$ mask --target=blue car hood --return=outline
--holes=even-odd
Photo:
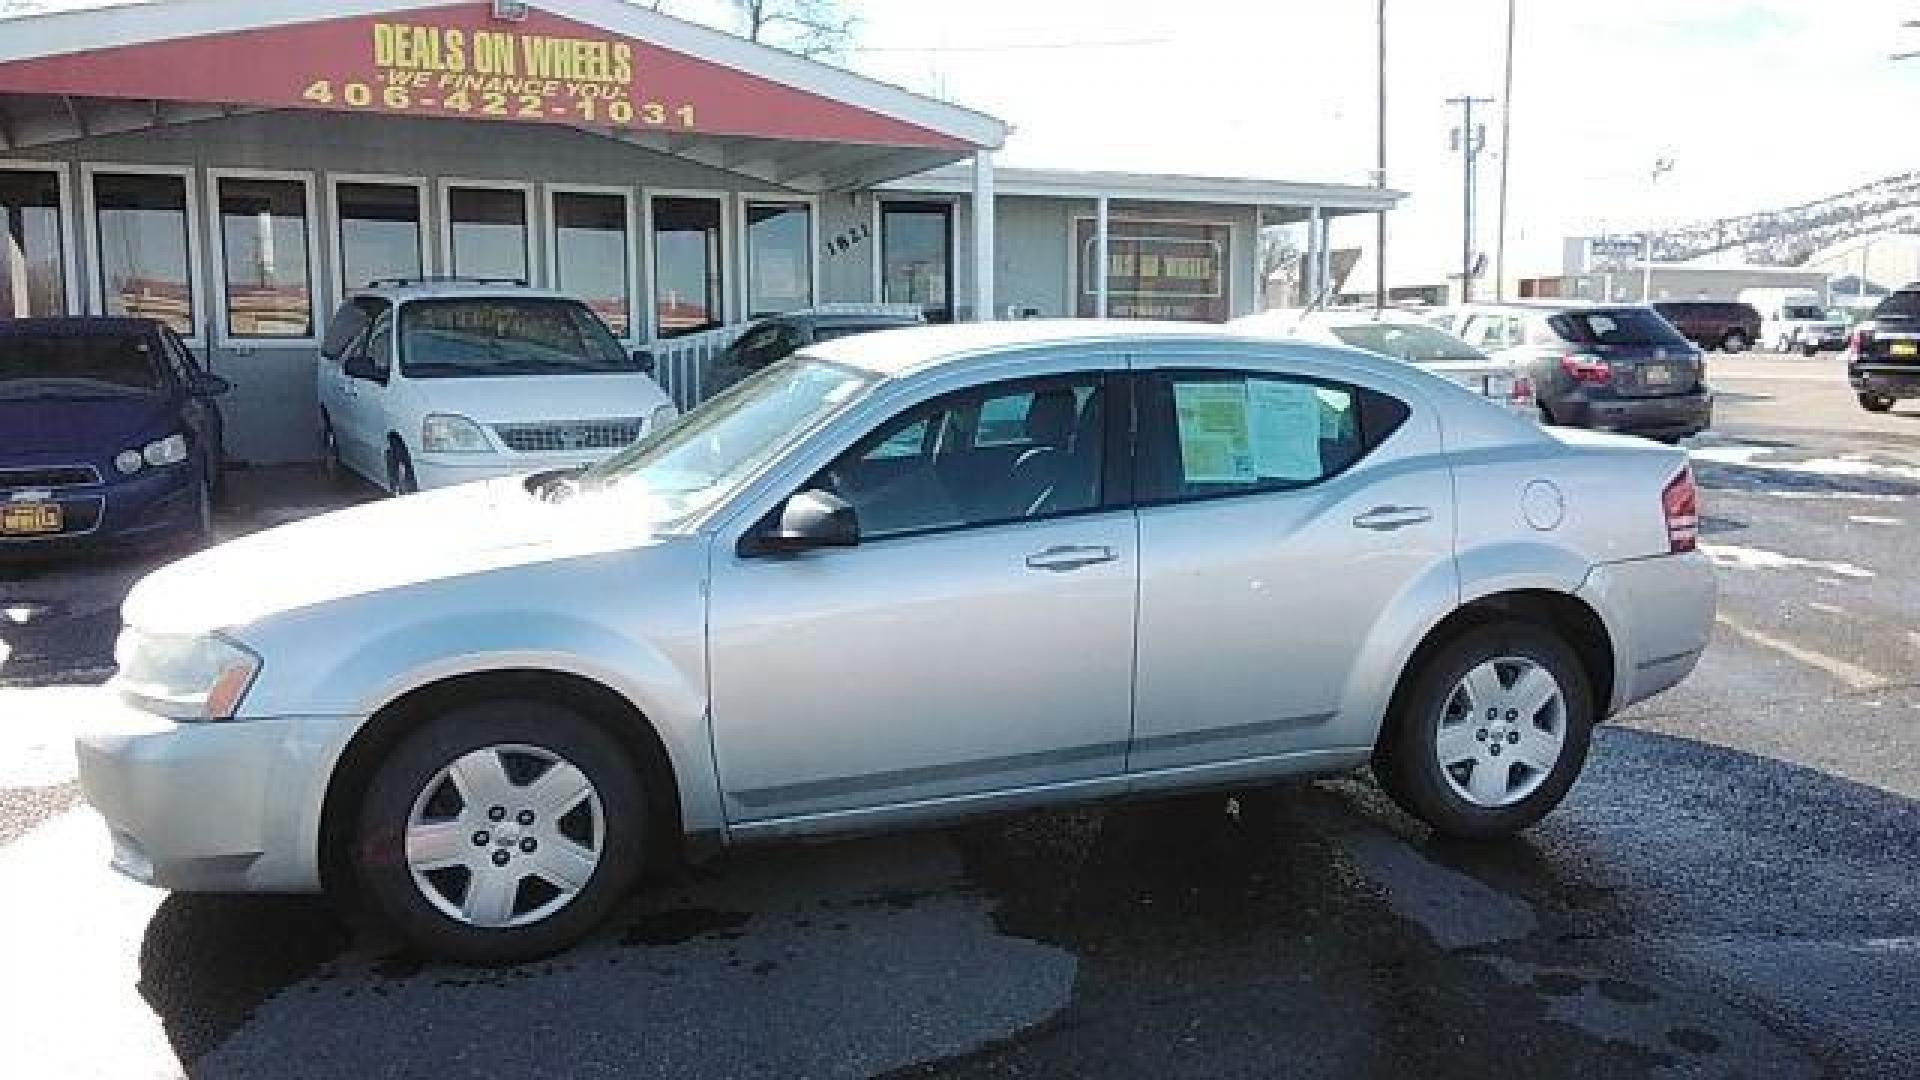
[[[171,433],[171,404],[163,397],[144,395],[79,398],[44,396],[9,397],[0,392],[0,464],[13,461],[67,457],[76,462],[109,460],[117,453]]]

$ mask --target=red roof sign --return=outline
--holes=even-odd
[[[489,2],[461,4],[134,44],[0,64],[0,93],[29,93],[202,102],[583,126],[638,131],[697,133],[924,148],[962,148],[964,141],[903,120],[538,10],[516,23],[494,19]]]

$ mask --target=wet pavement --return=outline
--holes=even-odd
[[[0,906],[9,963],[0,987],[0,1075],[968,1077],[1473,1076],[1920,1076],[1920,692],[1920,624],[1906,531],[1920,504],[1920,412],[1866,420],[1825,368],[1745,357],[1715,369],[1726,397],[1716,433],[1694,449],[1725,598],[1716,642],[1693,680],[1598,733],[1588,769],[1561,810],[1521,838],[1491,845],[1439,841],[1391,806],[1366,777],[1036,814],[902,836],[745,850],[642,890],[590,943],[546,963],[486,972],[426,962],[309,898],[168,896],[114,878],[97,818],[73,801],[61,703],[103,675],[88,632],[43,621],[37,638],[0,626],[36,667],[0,666]],[[1,607],[30,586],[0,580]]]

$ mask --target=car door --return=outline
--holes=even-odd
[[[162,344],[178,387],[182,423],[191,442],[204,457],[211,482],[217,482],[224,463],[224,419],[213,399],[203,392],[202,367],[173,330],[163,326],[160,330]]]
[[[335,432],[345,464],[367,478],[384,483],[386,472],[386,435],[391,428],[387,407],[394,366],[392,309],[384,306],[349,348],[343,364],[339,415],[334,418]]]
[[[1141,575],[1135,736],[1128,768],[1135,773],[1366,745],[1378,719],[1344,711],[1373,629],[1414,589],[1439,589],[1451,604],[1457,579],[1452,564],[1453,497],[1436,421],[1408,384],[1241,367],[1226,357],[1170,361],[1138,373],[1138,478]]]
[[[1093,357],[1071,372],[971,386],[897,409],[809,480],[792,481],[780,494],[822,487],[849,501],[861,521],[858,546],[787,557],[743,557],[727,533],[713,555],[709,624],[710,686],[714,751],[729,818],[737,826],[1034,789],[1122,775],[1130,727],[1136,578],[1135,531],[1105,419],[1118,378]],[[980,422],[1019,415],[1021,441],[1011,446]]]

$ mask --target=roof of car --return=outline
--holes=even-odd
[[[349,297],[374,296],[403,300],[448,297],[516,297],[558,299],[575,299],[567,294],[553,290],[535,288],[510,280],[447,278],[424,278],[420,279],[396,279],[377,281],[350,291]]]
[[[983,354],[1031,347],[1143,343],[1157,341],[1204,341],[1225,344],[1274,344],[1271,336],[1226,325],[1107,319],[1058,319],[964,323],[909,327],[877,333],[840,338],[808,347],[804,354],[890,377]]]
[[[87,317],[43,317],[0,320],[0,335],[70,336],[143,334],[156,332],[163,324],[158,320],[150,318],[85,316]]]

